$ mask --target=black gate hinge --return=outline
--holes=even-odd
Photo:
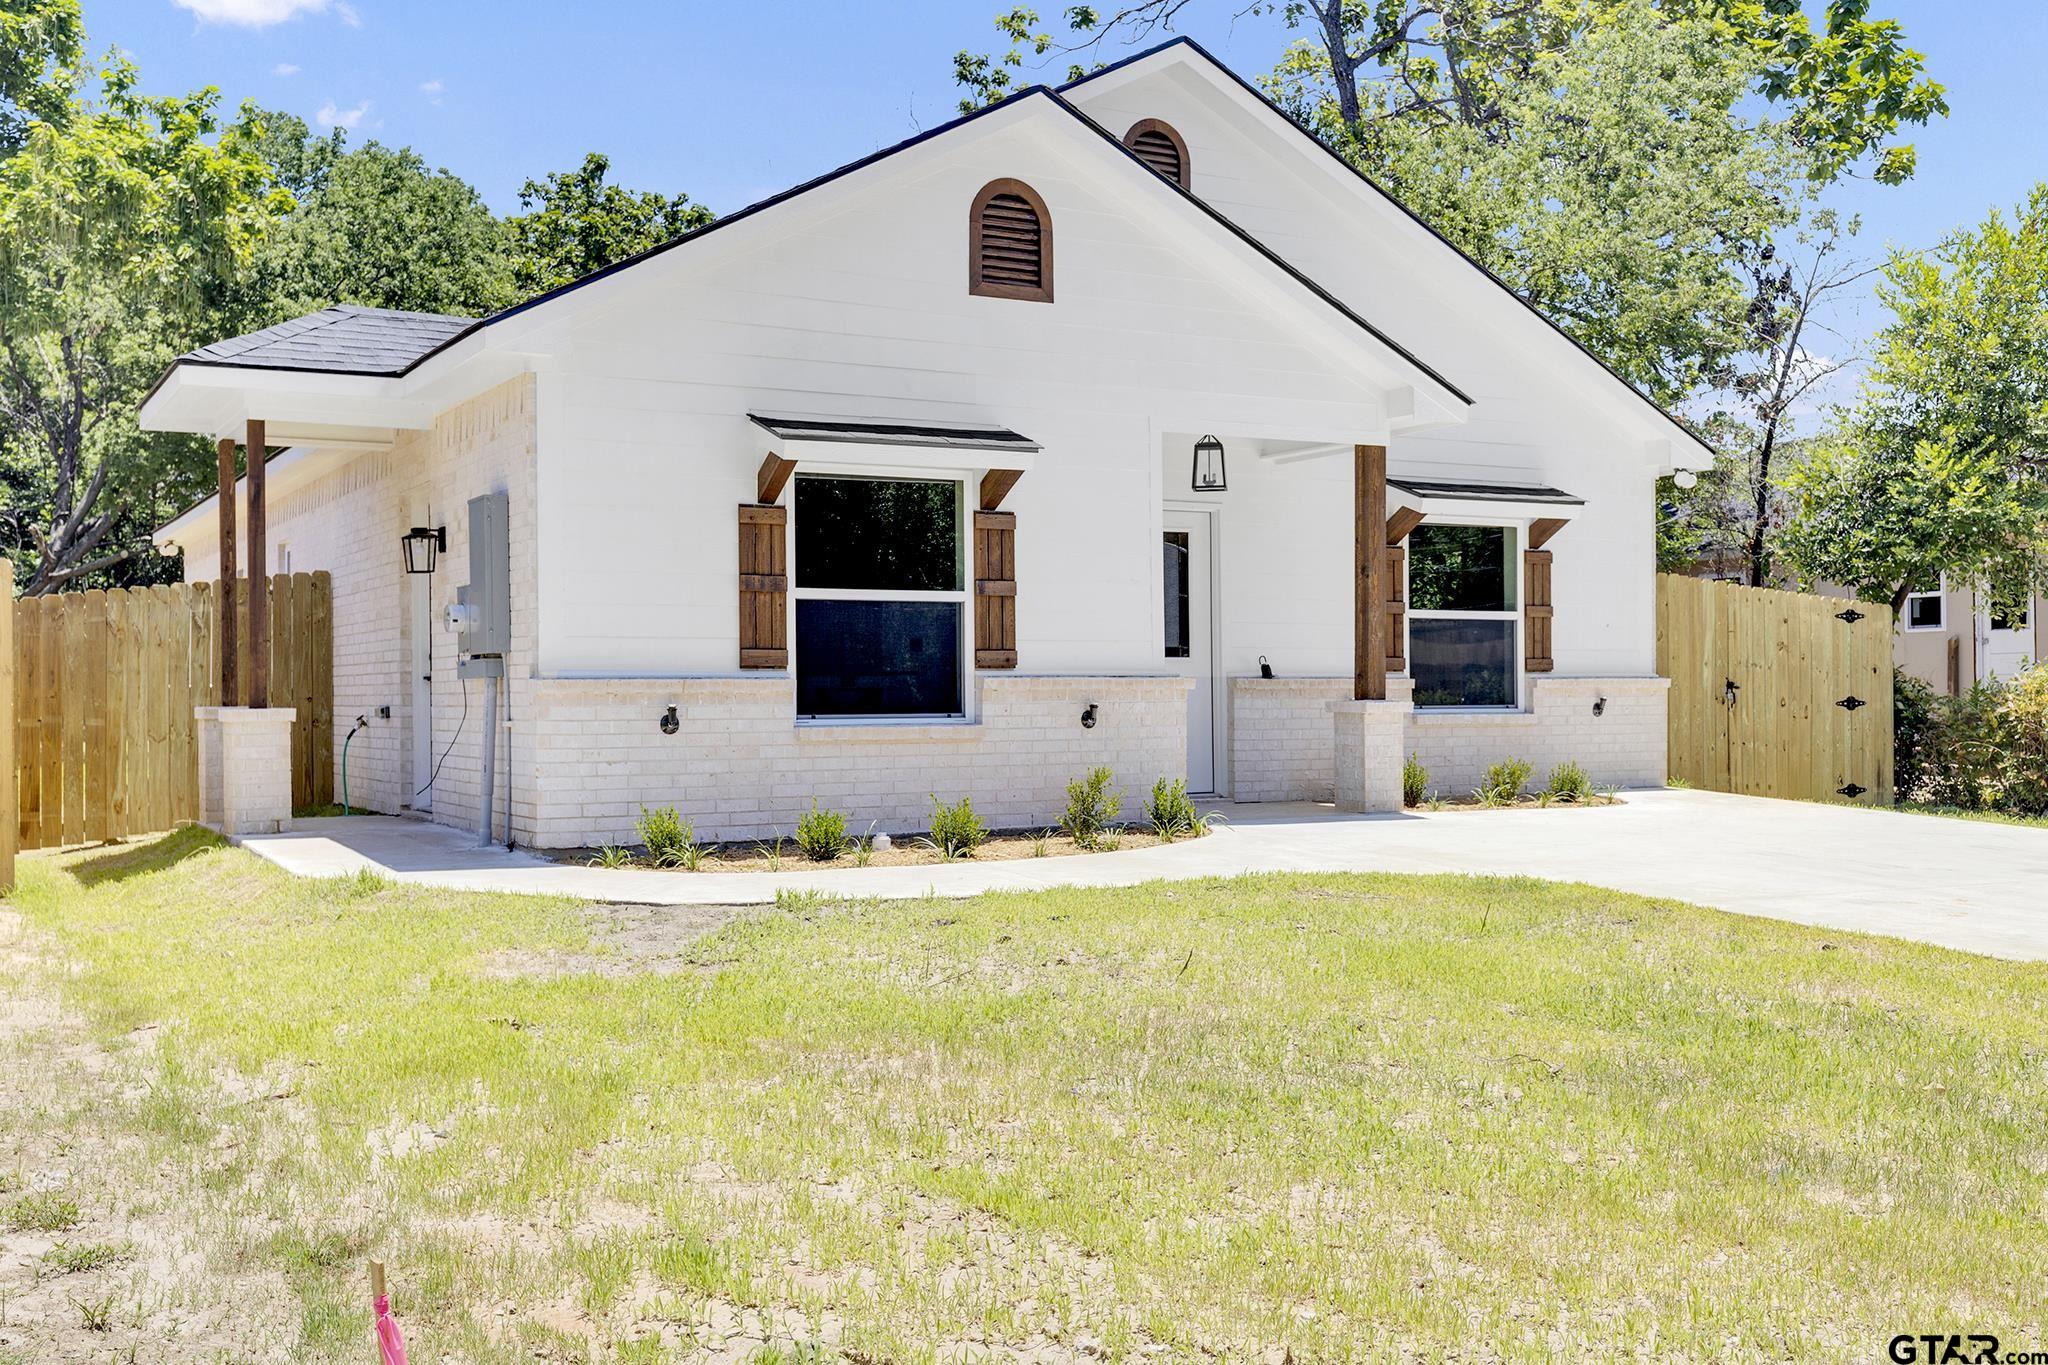
[[[1865,614],[1852,607],[1835,614],[1838,619],[1846,623],[1853,624],[1865,618]]]
[[[1852,713],[1869,703],[1860,698],[1852,695],[1839,700],[1836,704]]]
[[[1867,792],[1867,788],[1852,782],[1838,789],[1838,794],[1853,799]]]

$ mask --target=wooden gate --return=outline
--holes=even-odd
[[[1892,619],[1884,606],[1670,575],[1658,576],[1657,671],[1671,680],[1668,713],[1670,775],[1703,788],[1763,796],[1889,805],[1893,798]]]
[[[17,819],[21,849],[92,842],[169,829],[199,817],[194,707],[219,704],[216,584],[201,583],[28,598],[14,602],[12,651]],[[271,703],[298,709],[293,728],[293,804],[300,808],[332,801],[332,613],[330,576],[324,572],[270,578]],[[238,594],[243,654],[238,673],[246,689],[248,582]]]

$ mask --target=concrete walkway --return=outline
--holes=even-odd
[[[865,897],[957,896],[1068,885],[1116,886],[1156,880],[1277,871],[1391,871],[1524,875],[1585,882],[1802,923],[1892,935],[1996,956],[2048,960],[2048,829],[1693,791],[1625,792],[1623,806],[1583,810],[1449,811],[1350,817],[1316,804],[1221,806],[1229,822],[1205,840],[1091,856],[783,873],[684,873],[591,868],[475,846],[474,834],[389,816],[303,820],[283,835],[248,837],[244,846],[293,872],[323,877],[370,869],[404,881],[463,889],[555,894],[590,900],[655,904],[741,904],[771,902],[783,890]]]

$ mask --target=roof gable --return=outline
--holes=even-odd
[[[1290,289],[1306,306],[1326,312],[1357,332],[1446,409],[1459,409],[1472,401],[1455,383],[1212,206],[1157,173],[1117,137],[1055,91],[1034,85],[1004,100],[888,147],[572,282],[480,320],[339,306],[256,333],[206,346],[177,359],[152,389],[152,398],[179,365],[299,370],[311,373],[403,377],[470,336],[545,307],[691,243],[713,238],[785,205],[985,119],[1042,112],[1074,128],[1110,163],[1135,167],[1138,193],[1191,213],[1249,269]]]
[[[1576,338],[1555,323],[1486,266],[1475,259],[1361,170],[1287,115],[1278,105],[1190,37],[1183,36],[1132,54],[1058,87],[1061,97],[1085,101],[1091,86],[1131,82],[1168,67],[1182,67],[1253,111],[1260,122],[1302,143],[1316,162],[1340,173],[1337,177],[1377,205],[1391,209],[1401,222],[1417,230],[1436,248],[1489,283],[1541,327],[1539,332],[1563,344],[1559,354],[1573,356],[1599,386],[1653,415],[1672,434],[1710,460],[1714,451],[1688,423],[1647,396]]]

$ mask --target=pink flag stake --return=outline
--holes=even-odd
[[[375,1318],[374,1329],[380,1352],[380,1365],[409,1365],[402,1335],[390,1312],[389,1300],[385,1288],[384,1266],[382,1262],[371,1261],[370,1268]]]

